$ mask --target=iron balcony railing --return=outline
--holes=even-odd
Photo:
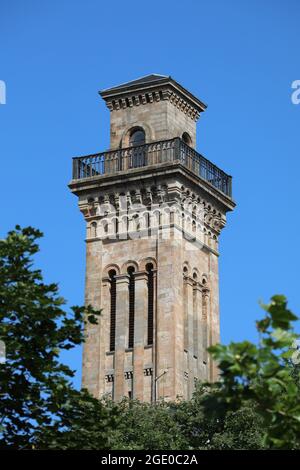
[[[111,175],[121,171],[127,171],[137,168],[166,163],[180,163],[195,174],[209,183],[217,189],[231,198],[232,196],[232,178],[192,148],[187,145],[179,138],[153,142],[142,145],[103,152],[86,156],[73,158],[73,180],[79,180],[104,175]]]

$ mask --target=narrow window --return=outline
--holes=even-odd
[[[132,168],[135,168],[145,166],[147,163],[146,154],[146,150],[144,146],[145,142],[145,131],[141,128],[136,128],[130,133],[129,143],[130,147],[134,147],[133,148],[130,153],[131,155],[131,159],[130,164]]]
[[[153,265],[151,264],[147,264],[146,267],[147,272],[148,276],[148,315],[147,336],[147,344],[152,346],[153,342],[153,313],[154,307],[154,288],[153,269]]]
[[[198,321],[198,309],[199,309],[196,289],[198,280],[197,278],[197,274],[195,271],[193,274],[193,351],[194,357],[198,358],[199,356],[198,341],[199,336],[198,335],[199,328]]]
[[[134,314],[135,294],[134,273],[134,269],[133,267],[129,267],[127,271],[129,275],[129,322],[128,343],[128,348],[133,348],[134,346]]]
[[[187,266],[183,266],[183,294],[184,314],[184,350],[187,351],[188,349],[188,307],[187,303],[188,299],[188,294],[187,290],[188,288],[187,284],[188,276],[188,270]]]
[[[210,292],[208,288],[207,287],[207,283],[205,279],[203,279],[202,282],[203,287],[202,292],[202,310],[203,332],[203,350],[204,354],[203,361],[206,365],[208,362],[208,354],[207,349],[210,345],[209,336],[210,335],[209,328],[210,327],[209,322],[209,308]]]
[[[116,322],[116,280],[115,275],[116,277],[116,271],[112,269],[109,273],[110,281],[110,350],[112,353],[115,349],[115,342]]]

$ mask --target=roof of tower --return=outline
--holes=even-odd
[[[150,82],[154,82],[156,83],[163,79],[170,78],[172,78],[164,75],[154,74],[150,74],[139,78],[119,85],[103,90],[100,93],[110,92],[114,90],[117,90],[134,86],[139,85]]]
[[[191,107],[191,115],[197,119],[200,113],[206,109],[207,105],[202,102],[170,76],[155,74],[150,74],[140,78],[98,92],[106,102],[110,110],[124,108],[128,106],[132,106],[138,100],[142,105],[148,102],[157,101],[161,99],[168,99],[183,110],[188,111]],[[125,98],[135,97],[133,102]]]

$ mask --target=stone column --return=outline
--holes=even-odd
[[[181,244],[180,240],[169,240],[157,239],[157,264],[158,268],[157,277],[157,293],[156,356],[156,398],[161,399],[172,400],[176,399],[177,392],[176,387],[176,370],[175,357],[179,349],[179,343],[178,338],[181,339],[180,331],[177,334],[177,328],[180,330],[181,324],[179,321],[182,315],[180,293],[178,287],[182,281],[181,262],[181,258],[178,254],[181,248]]]
[[[85,326],[85,335],[86,341],[83,347],[83,360],[82,387],[87,388],[92,395],[99,398],[99,384],[100,362],[99,348],[100,340],[100,322],[98,319],[98,325],[93,325],[87,322]],[[91,305],[96,309],[101,309],[101,272],[102,268],[101,264],[102,248],[102,242],[98,239],[94,239],[86,242],[86,268],[85,291],[85,305]]]
[[[134,324],[134,340],[133,363],[133,398],[143,401],[144,377],[144,327],[145,319],[148,309],[148,296],[147,277],[147,273],[143,272],[134,272],[135,286],[135,301]]]
[[[220,341],[220,330],[219,307],[219,285],[218,262],[218,257],[215,253],[211,252],[209,260],[210,268],[210,301],[209,305],[210,311],[209,319],[210,327],[210,332],[209,345],[214,345]],[[211,381],[215,381],[218,380],[219,371],[215,361],[211,361],[210,368]]]
[[[194,353],[197,358],[197,375],[198,379],[202,380],[207,378],[203,374],[204,367],[203,360],[203,336],[202,313],[202,291],[200,283],[196,282],[193,287],[194,299]]]
[[[129,276],[126,274],[116,275],[116,337],[115,346],[114,369],[114,400],[120,400],[124,395],[124,375],[125,353],[126,320],[128,316],[129,304]]]

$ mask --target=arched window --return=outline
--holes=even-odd
[[[115,343],[116,323],[116,280],[115,275],[116,277],[116,271],[114,270],[110,270],[108,274],[109,274],[110,282],[110,350],[112,353],[115,349]]]
[[[129,277],[129,321],[128,342],[128,348],[133,348],[134,346],[134,328],[135,302],[135,290],[134,271],[134,267],[130,266],[127,270]]]
[[[90,237],[93,238],[97,237],[97,224],[96,222],[92,222],[90,226]]]
[[[207,366],[209,361],[209,357],[207,349],[210,345],[210,330],[209,332],[210,324],[210,292],[207,283],[207,281],[204,277],[202,280],[202,314],[203,336],[203,361]],[[209,372],[207,369],[207,377],[209,380]]]
[[[145,144],[145,131],[141,128],[134,128],[130,134],[129,142],[130,146],[137,146]]]
[[[131,156],[130,167],[133,168],[142,167],[147,165],[147,161],[146,150],[144,146],[146,141],[145,136],[145,131],[141,128],[134,128],[130,134],[129,143],[130,147],[135,147],[131,151]]]
[[[183,296],[184,316],[184,328],[183,332],[184,340],[184,351],[188,351],[188,320],[187,299],[187,282],[189,273],[189,269],[185,264],[183,267]]]
[[[154,285],[153,266],[150,262],[146,265],[146,269],[148,278],[148,314],[147,335],[147,344],[152,346],[153,342],[153,328],[154,306]]]
[[[192,140],[190,136],[187,132],[184,132],[182,135],[182,139],[184,143],[190,146],[192,145]]]

